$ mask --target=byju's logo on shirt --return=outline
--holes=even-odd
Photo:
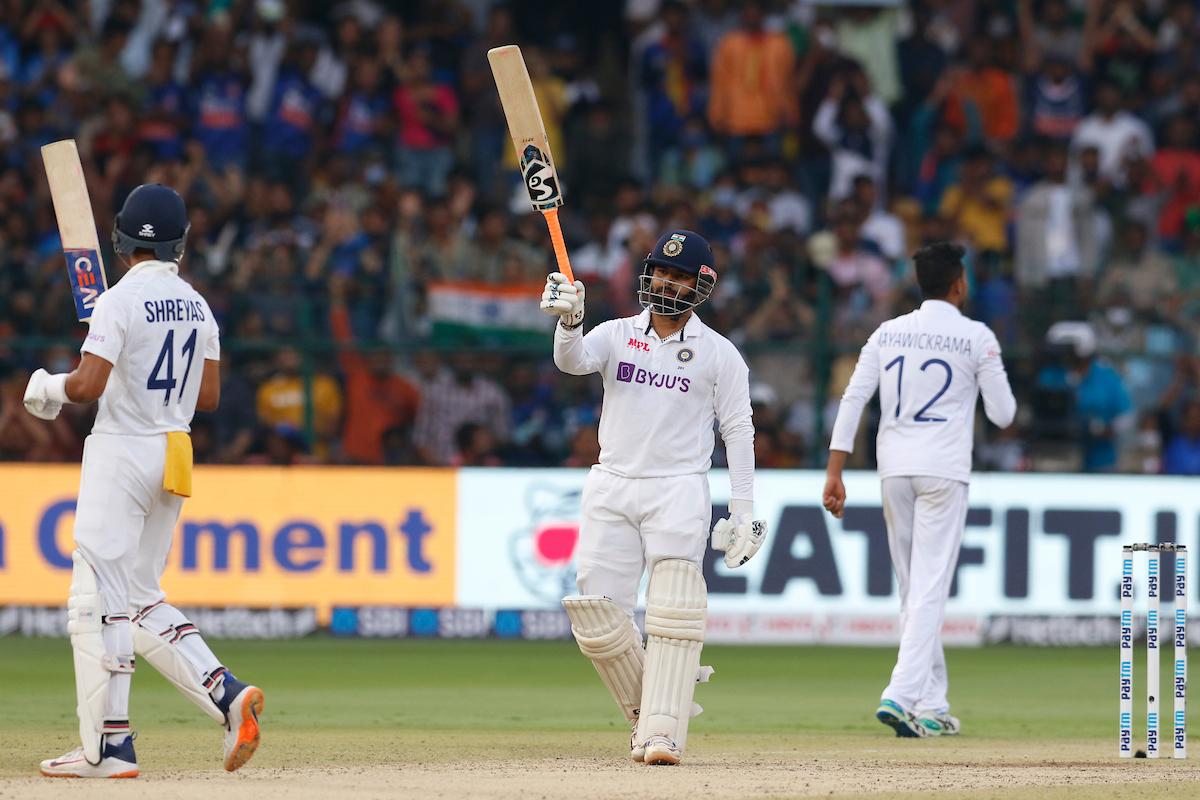
[[[628,362],[618,362],[616,378],[618,382],[635,383],[668,390],[677,389],[682,393],[688,393],[690,386],[690,379],[646,370]]]

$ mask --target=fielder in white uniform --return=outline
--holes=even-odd
[[[969,319],[960,312],[968,293],[960,246],[944,242],[924,247],[914,255],[917,278],[925,300],[919,309],[881,324],[864,345],[840,406],[832,433],[824,496],[824,507],[840,519],[846,501],[841,472],[853,445],[863,408],[879,388],[881,417],[877,440],[877,457],[890,550],[901,598],[899,654],[875,716],[904,737],[958,734],[960,722],[950,714],[946,665],[940,635],[946,601],[955,570],[966,518],[977,398],[981,394],[987,418],[1002,429],[1012,423],[1016,408],[996,337],[985,324]]]
[[[131,268],[118,283],[98,298],[77,370],[56,376],[39,369],[31,378],[24,400],[27,410],[43,419],[54,419],[65,403],[100,402],[97,418],[85,445],[74,531],[75,546],[68,626],[74,656],[81,748],[41,764],[42,774],[53,777],[137,777],[138,770],[127,712],[136,651],[225,729],[224,768],[232,772],[246,762],[258,747],[263,691],[236,679],[213,654],[197,630],[178,609],[167,603],[159,584],[184,496],[190,496],[192,456],[188,432],[195,409],[214,410],[220,395],[218,327],[205,300],[177,274],[188,226],[184,202],[173,189],[157,184],[140,186],[130,194],[115,222],[113,245]]]
[[[729,567],[741,566],[762,546],[766,523],[753,520],[753,436],[747,366],[734,345],[700,321],[693,309],[708,298],[716,282],[712,251],[700,234],[682,229],[664,235],[643,262],[637,298],[645,310],[637,316],[603,322],[583,336],[584,286],[558,273],[550,274],[540,307],[561,317],[554,333],[554,361],[562,371],[575,376],[598,372],[603,376],[604,398],[599,430],[601,455],[585,481],[577,568],[578,595],[563,599],[577,642],[632,725],[631,756],[651,764],[677,764],[684,749],[689,718],[700,710],[692,701],[695,683],[713,672],[699,663],[706,622],[707,592],[701,569],[711,515],[708,479],[716,423],[727,449],[731,485],[730,517],[716,523],[711,539]],[[645,626],[648,639],[645,645],[633,619],[640,581],[649,567]]]

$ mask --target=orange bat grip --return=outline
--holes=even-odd
[[[559,271],[563,273],[570,282],[575,282],[562,232],[558,216],[558,207],[542,211],[545,218],[549,231]]]

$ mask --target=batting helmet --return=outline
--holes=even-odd
[[[675,316],[695,308],[709,298],[717,280],[712,249],[702,236],[690,230],[676,230],[664,234],[656,243],[654,249],[645,257],[639,279],[638,300],[641,306],[663,315]],[[655,266],[668,267],[696,277],[696,287],[674,281],[654,277]]]
[[[172,188],[159,184],[143,184],[134,189],[128,196],[116,218],[112,236],[113,247],[118,254],[127,257],[138,249],[148,249],[153,251],[157,259],[165,261],[178,261],[183,255],[187,233],[190,227],[184,202],[180,195]]]

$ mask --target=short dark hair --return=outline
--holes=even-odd
[[[962,261],[965,253],[963,246],[947,241],[932,243],[921,248],[913,255],[918,283],[924,299],[940,299],[948,294],[952,285],[964,272]]]

